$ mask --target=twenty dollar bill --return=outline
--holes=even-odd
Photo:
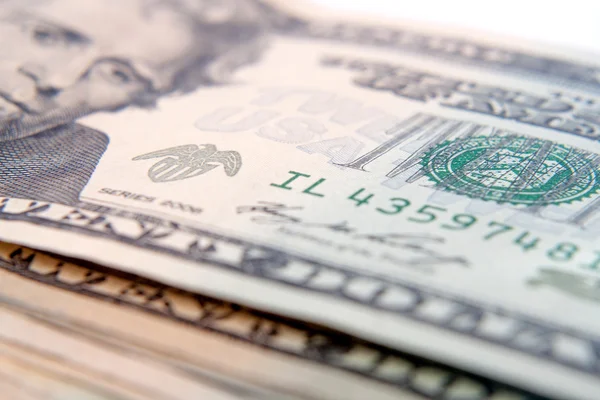
[[[593,399],[600,388],[600,321],[595,317],[600,301],[599,205],[600,68],[593,57],[537,47],[518,46],[500,39],[473,41],[473,35],[349,18],[343,22],[318,10],[277,1],[105,1],[48,0],[4,2],[2,26],[10,40],[1,61],[0,170],[0,239],[91,261],[262,310],[322,324],[391,347],[415,353],[546,395]]]

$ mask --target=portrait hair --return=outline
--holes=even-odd
[[[191,49],[190,54],[178,68],[168,88],[162,92],[142,93],[134,101],[139,107],[153,107],[157,98],[166,94],[183,94],[191,92],[200,87],[225,84],[233,72],[239,68],[257,61],[266,47],[268,36],[268,23],[261,12],[260,3],[256,0],[147,0],[144,13],[152,13],[164,6],[181,14],[197,37],[205,39],[197,50]]]

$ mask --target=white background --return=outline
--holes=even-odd
[[[422,21],[450,26],[456,26],[486,31],[538,41],[591,51],[598,53],[600,62],[600,1],[596,0],[545,0],[414,0],[410,1],[396,0],[311,0],[314,2],[335,9],[380,15],[407,20]]]

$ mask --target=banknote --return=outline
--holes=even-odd
[[[36,353],[30,346],[26,347],[21,346],[17,343],[0,341],[0,384],[3,398],[23,400],[60,399],[102,400],[140,400],[148,398],[147,393],[141,393],[134,388],[125,386],[98,374],[91,374],[89,370],[82,370],[81,365],[75,368],[62,360],[49,357],[45,354]],[[2,309],[3,317],[7,316],[4,309]]]
[[[342,19],[298,2],[144,0],[92,2],[51,0],[3,2],[1,27],[7,42],[2,60],[0,147],[0,239],[113,267],[191,291],[329,327],[384,345],[417,354],[545,395],[594,400],[599,389],[600,325],[597,320],[600,255],[597,249],[600,165],[598,92],[600,72],[594,56],[463,32],[358,18]]]
[[[0,354],[11,360],[11,371],[22,364],[36,364],[41,376],[67,374],[69,366],[92,368],[98,374],[98,357],[82,356],[80,351],[66,357],[82,341],[88,346],[95,345],[97,353],[116,358],[125,352],[131,361],[146,364],[150,361],[161,366],[163,377],[193,371],[206,382],[223,386],[226,380],[236,382],[240,398],[284,399],[296,394],[301,399],[373,398],[432,399],[514,400],[541,399],[537,396],[479,376],[467,373],[418,357],[377,346],[337,332],[269,315],[162,285],[158,283],[88,264],[76,263],[16,245],[0,243],[0,309],[3,323],[0,327],[0,338],[12,341],[12,348],[0,347]],[[111,373],[114,377],[109,386],[99,374],[74,378],[86,384],[70,385],[69,389],[91,386],[89,393],[105,392],[120,381],[124,381],[143,393],[149,393],[151,383],[139,364],[135,369],[111,359]],[[27,324],[27,331],[44,328],[48,333],[37,336],[33,346],[23,331],[12,326],[8,315]],[[15,343],[47,354],[43,358],[27,353],[21,356]],[[58,371],[50,356],[64,360]],[[176,397],[170,385],[163,388],[169,391],[166,398]],[[251,391],[247,386],[264,389]],[[123,398],[135,398],[126,393]]]
[[[7,399],[80,399],[84,400],[115,399],[178,399],[201,398],[220,400],[265,399],[300,400],[299,397],[280,394],[272,396],[261,390],[256,393],[234,384],[224,384],[213,379],[208,381],[199,376],[190,379],[188,371],[179,371],[152,358],[143,356],[126,348],[114,345],[112,349],[72,333],[65,329],[53,329],[49,324],[32,317],[8,310],[3,307],[0,312],[3,324],[3,336],[8,338],[7,343],[10,348],[9,357],[2,357],[1,376],[0,382],[1,386],[14,387],[12,391],[1,393]],[[51,364],[51,369],[44,371],[39,365],[46,366],[48,360],[54,357],[61,361],[62,369]],[[21,359],[14,357],[14,347],[24,346],[26,353]],[[70,367],[70,373],[75,369],[81,377],[82,384],[63,372]],[[42,356],[32,356],[32,349],[40,352]],[[33,341],[28,336],[33,334],[37,335]]]

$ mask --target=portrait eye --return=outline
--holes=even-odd
[[[126,63],[118,60],[104,60],[97,63],[92,69],[94,75],[96,75],[105,81],[115,85],[133,85],[145,82],[136,72],[133,68]]]
[[[59,31],[49,26],[39,25],[32,28],[32,37],[36,42],[45,46],[50,46],[59,44],[61,41],[61,36]]]
[[[114,82],[123,84],[127,83],[131,81],[133,77],[132,71],[130,71],[127,67],[120,65],[114,65],[114,64],[110,66],[109,72],[107,71],[110,75],[110,77]]]
[[[42,46],[57,46],[84,45],[89,43],[89,39],[83,35],[76,32],[45,21],[35,20],[25,20],[22,24],[23,29],[29,32],[32,40],[36,43]]]

